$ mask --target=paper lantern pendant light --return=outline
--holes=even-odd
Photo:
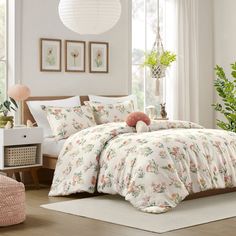
[[[105,32],[113,28],[118,21],[120,17],[121,13],[121,5],[120,0],[60,0],[59,7],[59,15],[61,20],[66,27],[75,32],[81,34],[100,34]]]

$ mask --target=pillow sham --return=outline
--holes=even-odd
[[[86,100],[85,105],[86,105],[92,108],[92,109],[96,123],[98,124],[102,124],[114,122],[124,122],[127,116],[134,111],[134,106],[132,101],[122,102],[124,103],[108,104],[104,104],[95,102],[87,101]]]
[[[48,121],[55,139],[58,140],[66,138],[75,133],[83,129],[97,125],[94,119],[93,113],[90,107],[86,106],[68,107],[69,108],[61,107],[54,107],[48,106],[50,107],[42,107],[42,109],[46,112]]]
[[[38,126],[43,128],[45,137],[52,137],[53,135],[48,121],[45,113],[42,109],[41,106],[52,106],[69,107],[73,107],[81,105],[80,100],[80,96],[77,96],[66,99],[53,100],[41,101],[27,101],[27,104],[31,113],[33,116]]]
[[[135,95],[131,95],[122,97],[106,97],[93,95],[89,95],[89,100],[93,102],[97,102],[105,104],[115,104],[128,101],[133,101],[134,109],[134,111],[137,111],[138,110],[137,101],[137,97]]]

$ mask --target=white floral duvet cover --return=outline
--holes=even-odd
[[[84,191],[92,193],[97,189],[100,192],[112,194],[119,194],[132,203],[137,208],[145,212],[160,213],[165,212],[174,207],[190,194],[211,189],[216,189],[236,187],[236,134],[220,130],[214,130],[204,129],[200,126],[194,123],[179,121],[153,121],[150,127],[150,132],[146,133],[137,134],[134,128],[128,127],[123,123],[113,123],[101,125],[85,129],[70,137],[66,142],[60,154],[55,172],[52,186],[49,195],[52,196],[67,195]]]

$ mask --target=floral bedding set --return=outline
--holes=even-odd
[[[60,154],[55,172],[52,186],[49,195],[52,196],[67,195],[84,191],[92,193],[97,189],[99,192],[113,194],[120,194],[135,207],[145,212],[158,213],[166,212],[174,207],[190,194],[211,189],[216,189],[236,187],[236,134],[220,130],[215,130],[205,129],[197,124],[181,121],[153,121],[150,127],[150,132],[142,133],[136,133],[135,129],[127,126],[125,123],[110,123],[88,128],[77,133],[68,138]]]

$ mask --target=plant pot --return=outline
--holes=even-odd
[[[0,116],[0,128],[4,128],[8,122],[9,120],[11,123],[13,128],[14,121],[14,117],[12,116]]]
[[[160,64],[159,65],[153,66],[151,69],[151,77],[153,78],[157,78],[157,79],[165,77],[166,73],[166,69],[167,67]]]

